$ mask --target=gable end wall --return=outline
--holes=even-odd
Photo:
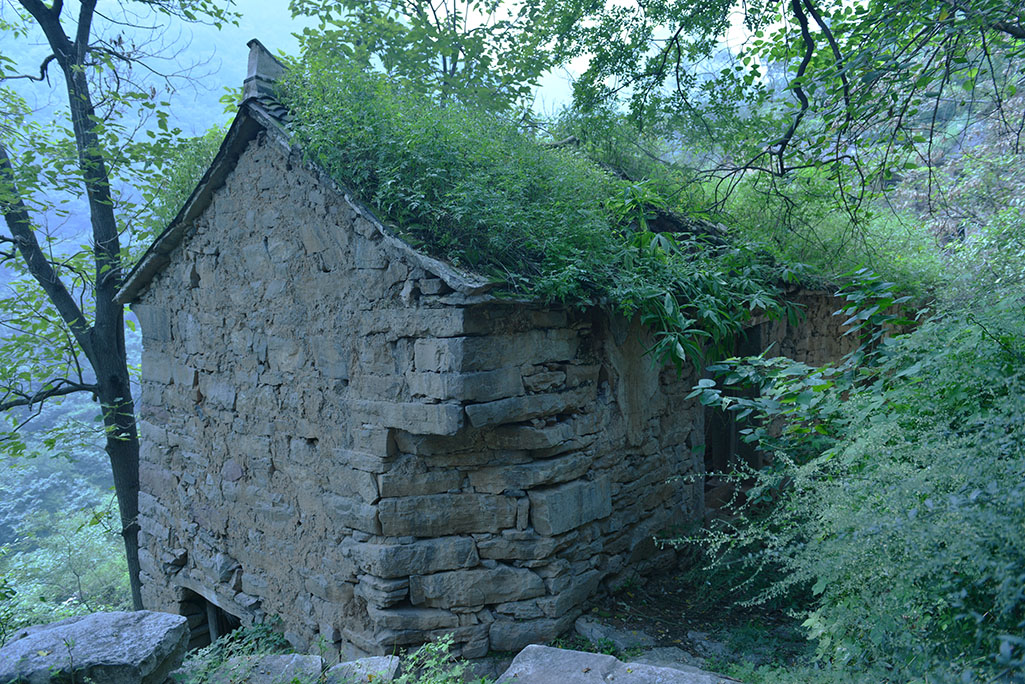
[[[247,622],[278,618],[289,639],[302,649],[320,640],[338,647],[339,655],[382,654],[450,632],[467,658],[553,638],[570,626],[590,595],[673,561],[673,551],[655,547],[653,536],[702,517],[704,410],[685,398],[696,376],[653,367],[641,328],[597,311],[575,312],[462,296],[385,238],[370,218],[273,138],[261,136],[249,145],[204,213],[134,307],[143,327],[141,547],[144,601],[149,608],[178,611],[188,589]]]

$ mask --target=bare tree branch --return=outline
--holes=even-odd
[[[26,74],[1,77],[0,81],[23,79],[40,82],[48,79],[48,67],[50,63],[56,59],[56,55],[51,54],[44,59],[39,68],[39,77],[31,74]]]
[[[784,175],[787,170],[785,159],[785,152],[806,113],[809,109],[810,103],[801,83],[814,54],[815,45],[810,32],[808,20],[802,5],[802,0],[792,0],[791,5],[800,25],[804,46],[804,55],[794,79],[792,88],[801,103],[801,108],[795,115],[788,128],[780,140],[771,146],[778,146],[778,150],[774,153],[778,158],[779,175]]]
[[[8,390],[3,401],[0,401],[0,411],[5,411],[13,408],[31,406],[36,405],[48,399],[83,392],[94,394],[98,389],[97,385],[79,383],[62,378],[47,382],[46,386],[30,394]],[[6,399],[13,395],[18,398],[12,399]]]
[[[851,101],[850,84],[846,73],[844,64],[845,60],[842,52],[831,30],[818,11],[812,0],[804,0],[804,5],[824,35],[831,49],[842,85],[844,101],[846,106],[845,127],[850,120],[851,114]]]
[[[543,143],[543,146],[551,148],[559,148],[571,145],[578,145],[581,141],[575,135],[571,135],[559,141],[547,142]]]
[[[64,3],[60,0],[55,1],[50,9],[39,0],[19,0],[20,4],[30,13],[44,32],[48,41],[53,48],[55,57],[67,76],[68,60],[73,58],[72,46],[67,36],[60,25],[60,16]]]
[[[995,29],[1019,40],[1025,40],[1025,25],[1018,23],[1002,22],[996,22],[991,26]]]

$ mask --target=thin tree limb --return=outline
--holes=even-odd
[[[26,74],[10,76],[6,76],[0,79],[0,81],[23,79],[40,82],[48,79],[48,72],[47,72],[49,64],[57,58],[54,54],[50,54],[44,59],[39,68],[39,76],[35,76],[31,74]]]
[[[0,181],[6,188],[5,196],[0,197],[0,209],[30,273],[50,299],[88,358],[95,358],[91,337],[91,329],[81,310],[43,252],[34,234],[28,210],[23,199],[18,193],[12,166],[6,148],[0,143]]]
[[[795,115],[790,125],[782,137],[774,146],[778,146],[778,151],[774,153],[778,156],[779,175],[784,175],[787,170],[785,162],[785,152],[806,113],[810,107],[810,103],[801,83],[814,54],[815,44],[811,35],[807,17],[802,6],[802,0],[792,0],[791,4],[800,25],[803,40],[805,44],[804,55],[794,79],[796,83],[792,88],[802,107]]]
[[[60,383],[54,386],[42,388],[31,394],[8,391],[7,396],[14,394],[19,398],[0,402],[0,411],[6,411],[13,408],[20,407],[32,406],[54,397],[65,396],[81,392],[95,393],[98,388],[94,385],[77,383],[63,378],[56,381],[50,381]]]
[[[542,143],[543,147],[554,148],[559,148],[571,145],[576,145],[580,143],[580,140],[575,135],[571,135],[561,140]]]
[[[996,22],[991,25],[995,30],[1002,32],[1014,38],[1021,40],[1025,40],[1025,25],[1001,21],[1000,22]]]
[[[844,64],[845,60],[842,52],[831,30],[811,0],[804,0],[804,5],[824,35],[832,51],[842,85],[844,100],[846,108],[845,128],[852,115],[851,110],[850,84],[846,73]]]

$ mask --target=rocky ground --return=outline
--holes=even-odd
[[[779,610],[743,609],[712,597],[715,589],[695,585],[685,574],[669,574],[640,581],[598,601],[585,617],[602,625],[609,632],[603,645],[607,651],[622,656],[631,656],[655,649],[676,649],[687,655],[683,662],[719,672],[728,672],[732,666],[745,664],[762,665],[768,664],[791,665],[809,655],[810,645],[799,629],[799,622]],[[577,629],[573,635],[556,643],[569,648],[583,648],[587,643]],[[646,635],[648,639],[628,637],[637,634]],[[591,632],[601,640],[601,630]]]
[[[720,682],[734,681],[729,675],[747,667],[767,665],[791,666],[807,659],[813,649],[799,628],[799,622],[779,610],[739,608],[723,600],[715,587],[696,585],[684,571],[645,579],[629,585],[594,602],[589,611],[578,619],[572,631],[550,644],[559,648],[614,656],[624,663],[640,663],[692,673],[697,670],[721,674]],[[493,680],[507,670],[514,654],[492,654],[475,662],[474,673]]]
[[[572,631],[547,647],[532,646],[519,653],[491,653],[488,657],[467,663],[469,679],[529,684],[589,684],[593,682],[625,684],[718,684],[738,681],[732,676],[753,665],[793,666],[809,654],[809,648],[794,620],[779,612],[742,610],[716,599],[714,586],[690,583],[685,574],[656,577],[632,584],[595,602],[589,611],[577,620]],[[187,642],[185,619],[177,615],[145,612],[96,614],[23,630],[0,653],[0,681],[44,682],[59,670],[73,668],[76,673],[102,681],[126,684],[162,684],[183,656]],[[228,660],[215,673],[199,677],[203,682],[250,682],[268,684],[291,680],[333,682],[392,681],[400,666],[398,657],[373,658],[330,667],[318,656],[290,655]],[[188,664],[173,677],[177,681],[193,681]]]

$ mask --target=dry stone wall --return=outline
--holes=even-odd
[[[141,547],[146,607],[175,611],[192,591],[246,622],[278,617],[292,643],[303,648],[320,639],[352,654],[381,654],[451,632],[465,657],[551,639],[572,624],[589,595],[671,561],[673,552],[655,547],[652,536],[701,516],[700,482],[677,477],[702,472],[703,410],[685,397],[695,378],[652,366],[641,329],[595,311],[551,310],[460,291],[382,233],[377,221],[269,134],[252,141],[187,237],[134,305],[143,329]]]
[[[856,334],[845,334],[848,329],[842,325],[848,316],[835,315],[845,302],[827,293],[803,290],[790,293],[787,299],[797,306],[798,316],[796,323],[792,323],[785,319],[770,321],[761,326],[756,341],[757,353],[771,346],[770,354],[779,354],[815,366],[838,363],[843,356],[855,350],[859,342]]]

